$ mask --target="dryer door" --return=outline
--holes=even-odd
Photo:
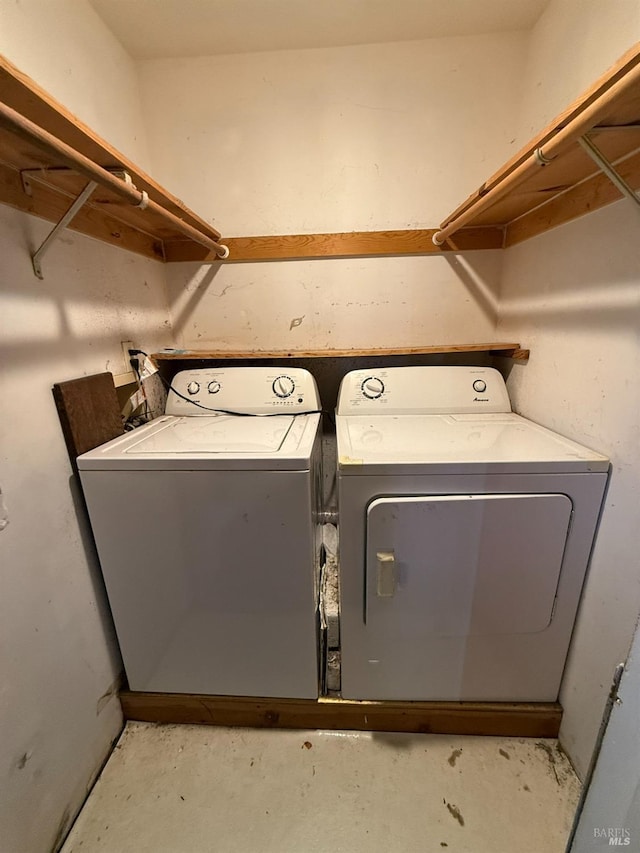
[[[367,516],[367,552],[364,621],[382,671],[408,683],[396,685],[398,697],[415,695],[417,683],[427,676],[431,680],[446,672],[447,682],[465,667],[465,659],[489,634],[508,646],[508,636],[542,632],[551,622],[572,509],[571,499],[561,494],[494,494],[378,498],[369,505]],[[429,692],[438,695],[437,685],[432,682]],[[453,693],[449,683],[445,693]]]

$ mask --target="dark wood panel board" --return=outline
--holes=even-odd
[[[557,703],[483,703],[461,702],[360,702],[336,699],[324,700],[281,699],[134,692],[124,691],[119,695],[125,719],[148,722],[272,728],[350,730],[546,738],[557,737],[562,716],[562,707]]]
[[[77,472],[76,457],[124,433],[118,400],[112,374],[106,372],[59,383],[53,385],[53,394],[73,469]]]

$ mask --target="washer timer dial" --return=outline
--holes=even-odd
[[[187,386],[187,390],[190,395],[194,395],[198,393],[200,389],[200,384],[195,381],[190,381]]]
[[[481,393],[485,392],[487,386],[485,380],[478,379],[473,382],[473,388],[476,392]]]
[[[208,383],[208,392],[211,394],[216,394],[221,390],[221,386],[219,382],[215,380]]]
[[[290,397],[295,392],[295,383],[288,375],[281,375],[275,379],[272,385],[273,391],[277,397],[282,398]]]
[[[373,376],[365,379],[361,386],[362,393],[369,399],[376,399],[382,396],[385,389],[383,381],[377,377]]]

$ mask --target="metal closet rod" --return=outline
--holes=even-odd
[[[453,234],[475,217],[518,186],[532,174],[552,160],[563,146],[576,141],[590,131],[596,129],[598,119],[604,116],[614,100],[623,93],[632,89],[640,84],[640,62],[613,84],[564,127],[559,130],[553,137],[532,152],[525,160],[485,194],[481,196],[457,217],[446,224],[432,236],[433,244],[440,246]]]
[[[215,253],[220,258],[226,258],[230,252],[227,247],[217,242],[181,219],[148,197],[147,192],[138,190],[135,186],[116,177],[74,149],[5,104],[0,102],[0,126],[9,130],[22,139],[33,143],[46,152],[54,155],[63,163],[74,171],[107,188],[133,205],[144,209],[148,209],[168,221],[174,228]]]

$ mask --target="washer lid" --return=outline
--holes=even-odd
[[[339,467],[342,473],[365,473],[362,466],[368,466],[380,473],[380,466],[394,466],[403,473],[419,466],[422,472],[425,466],[432,467],[434,473],[466,473],[472,465],[482,466],[482,471],[537,472],[562,471],[606,471],[609,467],[607,458],[515,414],[504,413],[477,415],[438,415],[336,416]]]
[[[172,418],[163,429],[155,432],[128,446],[124,453],[131,454],[147,454],[168,453],[175,454],[212,453],[275,453],[280,450],[294,421],[293,416],[255,417],[241,417],[230,415]]]
[[[319,429],[320,414],[312,413],[299,415],[255,416],[220,415],[197,417],[163,416],[78,457],[79,470],[274,470],[305,471],[309,469]]]

